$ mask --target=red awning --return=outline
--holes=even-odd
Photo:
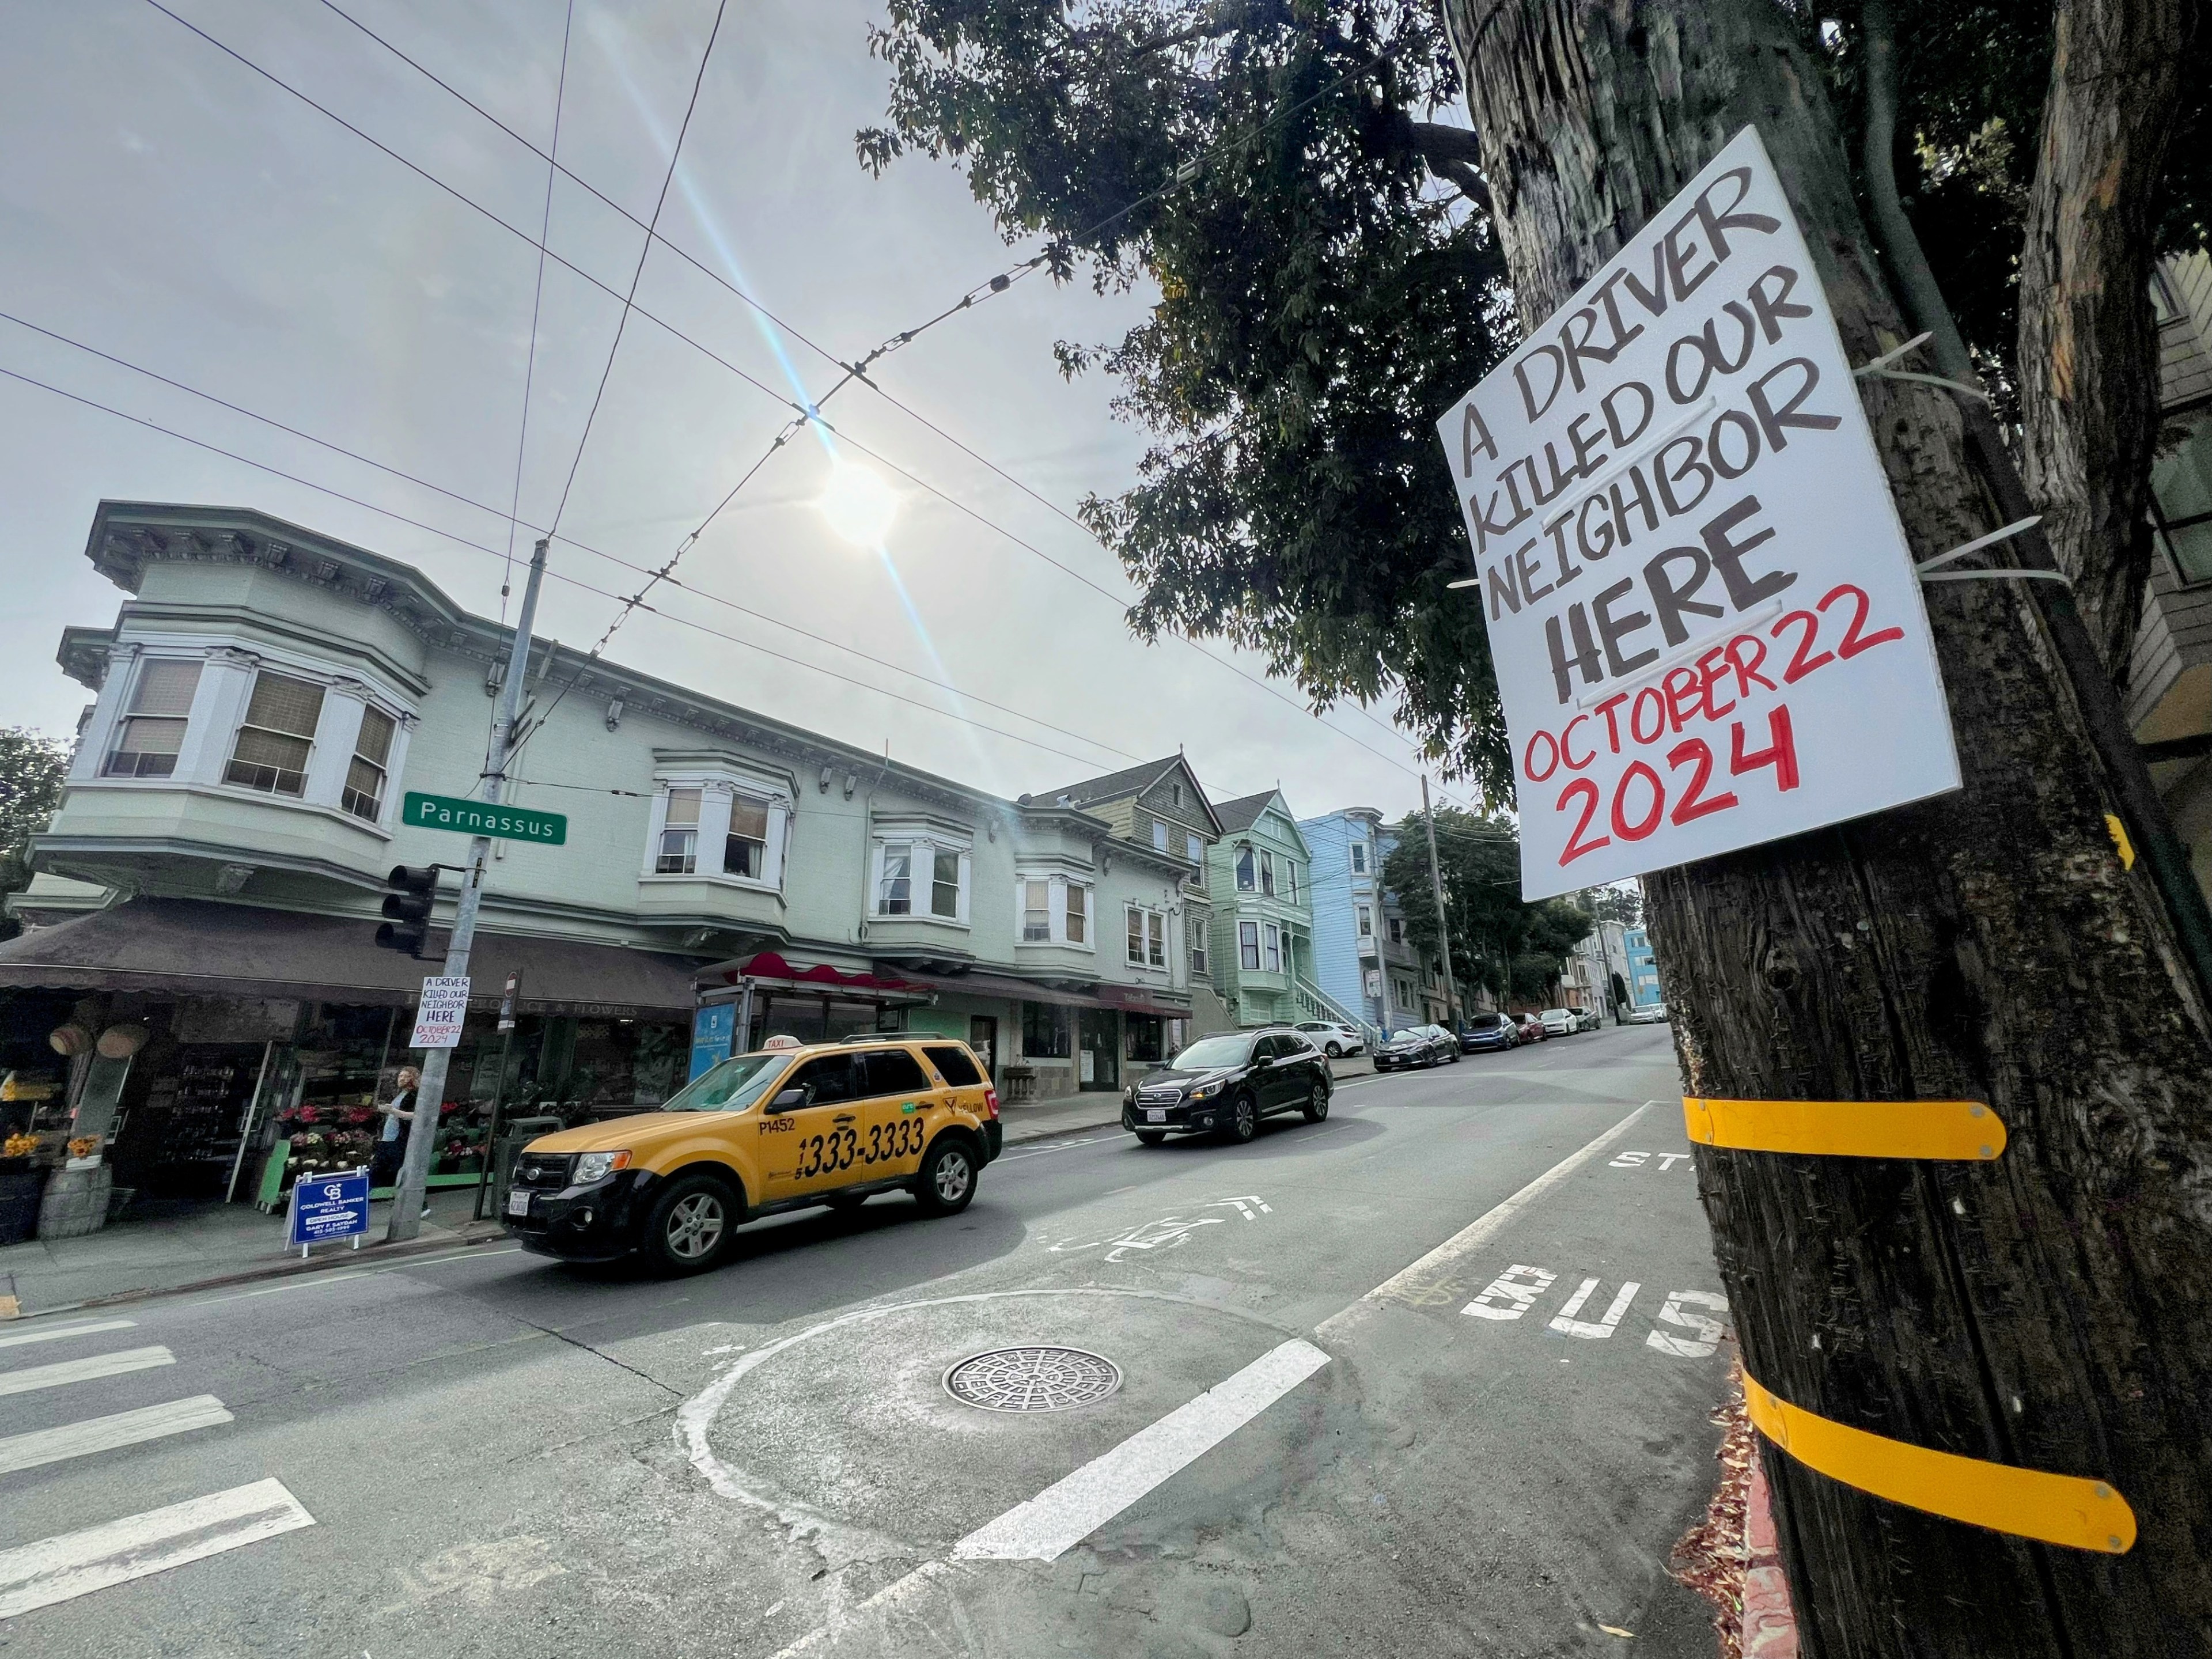
[[[777,952],[763,951],[731,967],[715,969],[723,982],[734,985],[744,978],[760,981],[773,981],[823,990],[901,991],[914,988],[905,981],[865,973],[844,972],[826,963],[802,969],[796,969]]]

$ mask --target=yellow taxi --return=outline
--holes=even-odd
[[[927,1214],[956,1214],[971,1201],[981,1168],[998,1156],[1004,1139],[996,1092],[971,1048],[953,1039],[880,1033],[835,1042],[767,1048],[724,1060],[653,1111],[538,1138],[518,1157],[507,1198],[506,1228],[526,1249],[572,1261],[610,1261],[636,1253],[666,1273],[691,1273],[714,1267],[727,1252],[734,1230],[751,1218],[811,1206],[854,1206],[878,1192],[910,1191]]]

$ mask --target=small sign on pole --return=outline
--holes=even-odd
[[[288,1245],[299,1247],[304,1259],[313,1243],[350,1237],[356,1250],[368,1228],[371,1172],[365,1168],[347,1171],[323,1173],[301,1179],[292,1189],[288,1219]]]
[[[512,1033],[517,1019],[515,1012],[521,975],[518,969],[507,977],[499,1011],[496,1029],[502,1033]]]
[[[409,1047],[418,1049],[456,1048],[459,1042],[467,1008],[471,981],[467,975],[429,975],[423,978],[416,1022]]]
[[[1516,772],[1524,898],[1534,900],[1766,842],[1954,789],[1960,783],[1948,709],[1911,555],[1817,268],[1756,129],[1746,128],[1551,319],[1439,422],[1475,554],[1471,598],[1482,605]]]

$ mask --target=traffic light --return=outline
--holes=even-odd
[[[393,866],[387,878],[387,887],[392,890],[383,900],[382,913],[388,920],[378,928],[374,941],[380,947],[395,950],[419,958],[427,936],[428,920],[434,900],[439,865],[422,866]]]

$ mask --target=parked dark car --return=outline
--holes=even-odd
[[[1489,1012],[1470,1015],[1462,1021],[1459,1034],[1460,1048],[1464,1054],[1516,1048],[1521,1041],[1518,1024],[1513,1017],[1504,1013]]]
[[[1261,1119],[1273,1113],[1299,1109],[1310,1122],[1326,1119],[1333,1082],[1325,1056],[1296,1031],[1285,1029],[1248,1033],[1224,1033],[1201,1038],[1182,1050],[1167,1068],[1150,1073],[1125,1093],[1123,1123],[1146,1146],[1158,1146],[1170,1133],[1211,1132],[1238,1142],[1252,1140]]]
[[[1441,1025],[1429,1024],[1402,1029],[1376,1048],[1373,1059],[1376,1072],[1382,1072],[1457,1062],[1462,1050],[1458,1040]]]

